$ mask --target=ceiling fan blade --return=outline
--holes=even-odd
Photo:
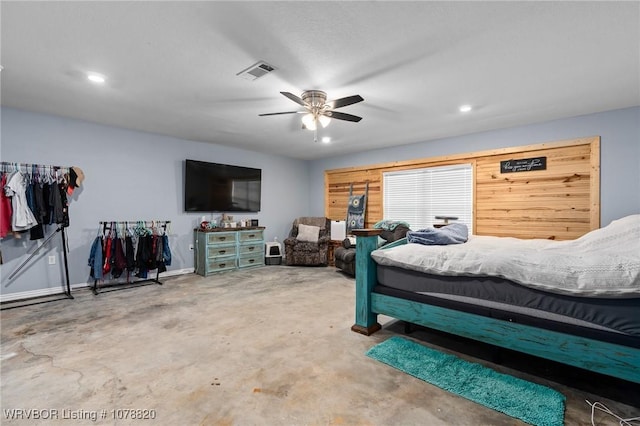
[[[364,100],[360,95],[355,95],[338,99],[326,103],[329,105],[333,108],[339,108],[361,102]]]
[[[354,122],[358,122],[363,118],[358,116],[357,116],[340,112],[332,111],[326,111],[326,112],[322,114],[335,119]]]
[[[285,112],[267,113],[259,114],[259,116],[266,116],[277,115],[290,114],[307,113],[307,111],[288,111],[290,112]]]
[[[287,92],[279,92],[286,97],[302,106],[307,106],[301,98],[291,93]]]

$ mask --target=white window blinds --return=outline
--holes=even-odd
[[[472,164],[460,164],[458,165],[425,168],[383,173],[383,185],[384,190],[383,199],[383,212],[385,220],[398,220],[408,222],[412,230],[422,229],[444,221],[435,219],[435,216],[454,216],[460,218],[456,221],[466,224],[471,234],[472,226],[473,195]]]

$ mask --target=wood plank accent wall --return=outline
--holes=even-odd
[[[350,183],[353,183],[353,194],[363,194],[367,181],[369,185],[366,215],[366,227],[370,227],[383,218],[382,177],[383,172],[465,163],[471,163],[474,168],[474,235],[510,236],[519,238],[574,239],[600,226],[600,136],[585,138],[462,154],[331,170],[325,170],[325,216],[333,220],[345,220]],[[512,173],[500,173],[500,161],[535,157],[547,157],[546,170]]]

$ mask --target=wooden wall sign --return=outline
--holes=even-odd
[[[546,170],[546,157],[535,157],[537,158],[532,158],[513,160],[500,161],[500,173],[510,173],[531,171],[540,170]]]

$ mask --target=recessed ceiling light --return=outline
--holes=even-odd
[[[91,82],[98,83],[100,84],[105,82],[106,80],[105,76],[102,75],[97,73],[89,73],[88,72],[87,77]]]
[[[326,136],[322,138],[322,142],[325,143],[329,143],[331,142],[331,138],[330,137],[326,137]]]
[[[472,106],[470,105],[463,105],[459,107],[459,111],[462,112],[468,112],[472,110]]]

